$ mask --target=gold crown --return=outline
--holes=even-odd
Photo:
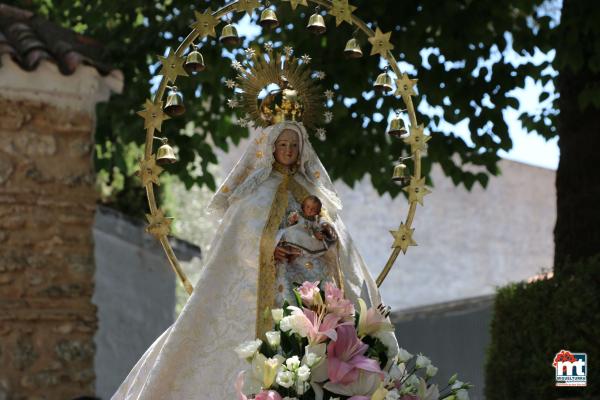
[[[247,65],[236,63],[232,64],[238,73],[236,86],[241,92],[241,101],[239,105],[246,114],[245,121],[253,122],[255,126],[268,126],[284,121],[293,121],[302,122],[307,129],[315,128],[322,123],[324,108],[324,98],[320,86],[311,79],[311,70],[304,64],[300,64],[298,59],[291,55],[291,49],[286,48],[283,55],[286,60],[282,60],[282,54],[275,51],[269,47],[266,54],[256,54],[253,50],[251,59]],[[258,94],[272,83],[278,85],[279,89],[270,92],[260,100]]]
[[[260,103],[260,117],[269,125],[271,125],[285,121],[296,121],[301,122],[304,108],[296,90],[290,85],[286,77],[281,75],[280,82],[280,89],[269,92]]]

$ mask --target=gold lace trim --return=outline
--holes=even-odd
[[[274,306],[275,292],[276,270],[274,255],[276,233],[285,215],[288,203],[288,185],[290,181],[291,174],[284,174],[283,178],[276,191],[271,207],[268,218],[262,233],[260,241],[259,264],[258,289],[257,298],[256,333],[257,338],[263,339],[264,333],[268,331],[272,328],[272,319],[270,309]]]

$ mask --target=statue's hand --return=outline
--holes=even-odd
[[[286,261],[289,253],[283,246],[277,246],[274,251],[274,257],[276,261]]]
[[[299,250],[279,245],[275,248],[274,253],[274,257],[276,261],[293,261],[296,257],[300,255],[300,251]]]

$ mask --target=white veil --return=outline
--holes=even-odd
[[[299,136],[300,148],[298,171],[304,178],[314,186],[319,193],[315,193],[321,200],[331,216],[336,216],[342,205],[328,174],[310,143],[306,129],[300,122],[282,122],[257,131],[251,141],[246,150],[230,172],[211,200],[208,206],[209,212],[216,213],[220,216],[224,214],[231,203],[244,197],[253,192],[268,178],[271,173],[274,160],[274,145],[281,132],[287,129],[297,132]]]

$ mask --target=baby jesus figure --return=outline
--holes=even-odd
[[[300,284],[305,281],[334,281],[334,265],[328,265],[326,254],[330,246],[338,241],[338,236],[332,225],[328,223],[320,216],[322,204],[319,198],[315,196],[307,196],[301,204],[301,211],[292,211],[288,215],[283,228],[277,233],[278,247],[283,250],[283,254],[278,260],[276,302],[280,303],[285,299],[291,302],[294,298],[293,288],[295,284]]]
[[[320,217],[322,204],[319,198],[311,195],[306,197],[301,204],[301,212],[293,211],[288,215],[286,227],[279,232],[279,245],[286,249],[288,253],[287,260],[292,261],[299,256],[305,256],[309,258],[317,257],[325,253],[331,244],[337,242],[337,235],[333,227]]]

